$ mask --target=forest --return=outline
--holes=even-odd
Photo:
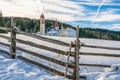
[[[78,33],[80,33],[80,37],[83,38],[89,38],[100,39],[111,40],[115,40],[120,41],[120,32],[118,31],[114,31],[105,29],[93,28],[80,28],[80,32]],[[37,33],[39,30],[39,26],[40,22],[39,19],[34,19],[24,18],[18,17],[14,17],[14,22],[16,26],[17,27],[22,31],[30,33]],[[9,17],[0,17],[0,26],[1,26],[5,27],[10,28],[11,24],[11,18]],[[49,31],[52,27],[54,25],[54,21],[52,20],[45,20],[46,30],[47,31]],[[64,23],[59,22],[59,26],[61,29],[62,24],[64,28],[66,28],[70,27],[74,29],[76,29],[74,26]],[[0,29],[0,33],[6,33],[5,31],[1,31]]]

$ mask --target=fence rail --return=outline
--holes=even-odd
[[[107,65],[103,64],[105,65],[101,64],[89,64],[81,63],[78,65],[85,66],[90,66],[94,67],[92,66],[97,67],[111,67],[111,65]]]
[[[99,46],[87,45],[83,44],[82,46],[81,44],[81,47],[85,47],[94,48],[104,49],[113,50],[120,50],[120,48],[111,47],[107,47]]]
[[[111,57],[120,57],[120,54],[114,54],[102,53],[94,53],[90,52],[92,53],[85,52],[81,52],[78,54],[82,55],[86,55],[93,56],[98,56]]]

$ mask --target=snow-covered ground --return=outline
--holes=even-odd
[[[86,56],[88,55],[84,56],[83,55],[81,56],[80,57],[80,63],[97,64],[103,64],[107,65],[120,64],[120,58],[106,57],[90,56]],[[81,75],[86,75],[88,80],[96,80],[96,79],[100,80],[101,76],[100,76],[96,78],[96,76],[97,76],[106,70],[109,70],[109,68],[97,67],[80,66],[80,71]],[[42,55],[49,56],[49,57],[64,61],[66,61],[66,56],[60,55],[57,54],[52,52],[36,48],[28,46],[28,45],[21,44],[17,43],[17,47],[18,46],[25,49],[35,52],[36,52]],[[104,40],[90,39],[86,39],[82,38],[79,40],[85,44],[90,45],[104,46],[111,47],[120,47],[120,41],[114,41]],[[45,45],[46,45],[50,47],[65,51],[68,51],[69,49],[69,47],[65,47],[51,43],[43,41],[33,38],[27,36],[21,35],[19,35],[18,33],[17,38],[20,39],[33,42],[38,44]],[[120,51],[116,50],[109,50],[101,49],[85,48],[81,48],[80,51],[83,52],[92,52],[99,53],[116,54],[120,54]],[[36,61],[42,62],[44,65],[51,66],[53,68],[58,69],[64,71],[64,68],[60,66],[56,65],[55,65],[52,63],[48,63],[44,60],[34,57],[33,57],[30,55],[26,54],[22,52],[17,51],[17,55],[19,53],[21,54],[19,55],[26,56],[31,59],[31,57]],[[58,76],[53,76],[53,78],[51,79],[51,74],[50,77],[46,75],[50,74],[51,73],[46,73],[46,72],[41,69],[38,70],[36,67],[36,69],[41,72],[36,73],[35,77],[38,77],[35,80],[38,78],[38,80],[47,80],[46,78],[47,76],[49,80],[52,79],[50,80],[55,80],[56,77],[56,80],[59,80]],[[70,43],[70,42],[75,40],[75,38],[68,38],[47,36],[46,37],[54,38],[52,39],[60,40],[65,42]],[[18,60],[14,60],[10,63],[12,64],[17,63],[18,66],[20,65],[18,63],[20,63],[21,64],[20,66],[22,65],[26,65],[31,67],[30,70],[31,68],[32,70],[32,66],[25,63],[22,64],[21,63],[23,62]],[[0,38],[0,42],[5,42],[3,43],[11,44],[8,41],[8,40]],[[1,63],[5,64],[4,60],[6,60],[4,57],[0,62]],[[8,48],[1,46],[2,49],[4,49],[8,50]],[[60,77],[60,80],[65,80],[65,78]],[[29,78],[27,79],[34,80],[34,78],[33,78]],[[3,35],[9,36],[9,34],[5,34]],[[103,80],[111,80],[106,78]],[[43,71],[43,75],[39,75],[42,74],[41,71]],[[24,80],[26,80],[26,76],[25,75],[25,79],[21,79]],[[44,78],[40,76],[45,76],[46,77],[45,78]],[[26,71],[28,70],[25,70],[26,68],[23,70]],[[11,65],[6,66],[8,67]],[[34,65],[33,68],[35,68]],[[45,75],[44,75],[44,71],[45,73]],[[120,75],[120,74],[116,73],[119,75]],[[113,80],[115,79],[110,79]],[[7,72],[6,74],[8,74]],[[4,73],[3,75],[5,75]],[[3,80],[5,80],[4,78]],[[71,59],[72,61],[72,58]],[[9,63],[9,60],[8,61]],[[19,74],[19,71],[18,72]],[[36,76],[37,75],[39,76]]]
[[[5,53],[0,53],[0,80],[68,80],[64,78],[59,76],[54,76],[52,75],[48,72],[41,68],[35,67],[37,66],[32,65],[20,60],[16,59],[10,59],[2,55]]]
[[[110,70],[103,73],[95,78],[95,80],[120,80],[120,64],[114,64],[116,65],[112,65]]]

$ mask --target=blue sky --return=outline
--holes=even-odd
[[[0,10],[2,10],[3,16],[15,16],[24,17],[35,18],[39,19],[40,14],[43,13],[44,13],[46,19],[51,19],[53,20],[58,19],[58,21],[68,23],[74,26],[80,25],[78,26],[83,27],[100,28],[114,30],[120,31],[120,0],[0,0]]]

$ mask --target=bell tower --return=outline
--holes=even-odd
[[[45,35],[45,17],[43,13],[42,13],[40,17],[40,33],[41,35]]]

